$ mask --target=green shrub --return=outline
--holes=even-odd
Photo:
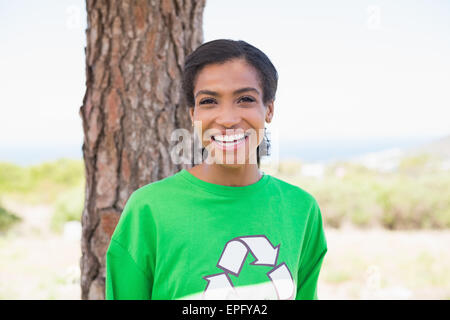
[[[9,212],[4,208],[0,206],[0,233],[2,233],[7,231],[15,224],[21,221],[21,218],[10,212]]]
[[[57,233],[61,232],[65,223],[71,221],[80,221],[84,204],[84,194],[82,186],[73,188],[59,195],[55,203],[54,208],[53,214],[50,221],[52,230]]]
[[[421,174],[425,172],[436,172],[440,166],[442,158],[436,155],[431,154],[427,153],[420,153],[414,155],[403,157],[400,162],[398,169],[400,173],[411,175],[416,175]]]
[[[436,166],[432,167],[427,165],[427,158],[423,156],[404,160],[400,169],[395,172],[379,172],[356,165],[342,162],[330,165],[325,170],[326,174],[321,178],[303,177],[305,176],[278,173],[277,177],[298,186],[312,194],[318,202],[321,208],[324,224],[331,227],[339,228],[345,222],[363,228],[375,226],[381,226],[390,229],[439,229],[450,228],[450,172],[435,170]],[[340,168],[338,176],[336,168]]]
[[[379,200],[383,208],[383,213],[381,219],[383,226],[389,229],[439,229],[450,228],[450,195],[444,190],[450,190],[450,179],[444,175],[433,174],[414,178],[400,176],[390,183],[379,196]]]
[[[301,163],[298,161],[283,161],[278,164],[278,172],[282,175],[288,175],[295,176],[299,174],[301,169]]]
[[[40,164],[27,167],[23,167],[9,163],[0,163],[0,193],[11,195],[19,195],[21,201],[32,203],[53,203],[61,192],[84,183],[84,167],[83,160],[61,159],[50,162],[45,162]]]
[[[80,160],[64,159],[60,159],[52,162],[45,162],[41,164],[34,166],[29,167],[29,173],[31,178],[31,182],[33,185],[37,185],[42,182],[46,181],[62,186],[72,186],[80,183],[84,177],[84,173],[83,162]]]
[[[28,191],[29,177],[28,170],[20,166],[13,164],[4,162],[0,162],[0,193],[19,192],[23,192]]]

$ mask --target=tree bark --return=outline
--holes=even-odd
[[[82,216],[82,234],[81,283],[82,299],[105,299],[105,255],[113,232],[126,202],[132,192],[142,186],[173,174],[183,168],[188,168],[188,164],[175,165],[169,156],[170,136],[175,128],[191,128],[187,107],[181,101],[181,75],[185,57],[203,42],[202,19],[205,0],[137,0],[133,1],[105,0],[86,0],[88,18],[86,56],[86,91],[80,111],[84,133],[83,153],[86,177],[85,204]]]

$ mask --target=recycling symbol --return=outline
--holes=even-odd
[[[208,282],[203,294],[203,299],[233,299],[238,296],[230,278],[229,273],[238,276],[250,251],[255,259],[250,265],[265,266],[269,266],[274,267],[266,274],[274,286],[279,300],[294,299],[295,285],[290,270],[284,262],[277,266],[277,261],[279,253],[280,245],[274,247],[265,235],[255,235],[253,236],[247,236],[237,237],[232,239],[226,243],[218,262],[216,266],[225,272],[223,272],[202,277]]]

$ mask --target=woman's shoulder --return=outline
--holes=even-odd
[[[301,187],[292,183],[286,181],[276,177],[270,175],[271,180],[273,185],[281,191],[285,196],[292,197],[298,200],[303,202],[305,201],[315,205],[317,204],[315,197],[310,193]]]
[[[321,210],[317,200],[312,194],[301,187],[288,182],[278,178],[271,176],[271,178],[274,184],[279,186],[279,188],[282,194],[281,199],[283,202],[288,203],[292,207],[296,208],[298,213],[303,215],[307,212],[308,218],[309,223],[315,223],[321,219]]]
[[[283,191],[283,192],[287,192],[292,193],[292,195],[300,196],[306,198],[308,198],[312,200],[314,199],[313,195],[301,187],[297,185],[281,179],[273,176],[274,175],[270,175],[273,184]]]
[[[167,196],[173,195],[173,192],[178,188],[182,187],[182,181],[179,177],[179,172],[159,180],[151,182],[140,187],[131,193],[130,198],[135,203],[139,203],[143,201],[147,201],[151,199],[159,199],[162,197],[167,198]]]

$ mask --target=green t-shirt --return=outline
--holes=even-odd
[[[315,199],[310,194],[298,187],[266,174],[254,184],[237,187],[214,184],[199,179],[184,169],[174,175],[146,185],[133,192],[126,204],[110,243],[106,257],[106,299],[151,299],[162,300],[185,299],[317,299],[317,284],[320,270],[327,248],[320,209]]]

